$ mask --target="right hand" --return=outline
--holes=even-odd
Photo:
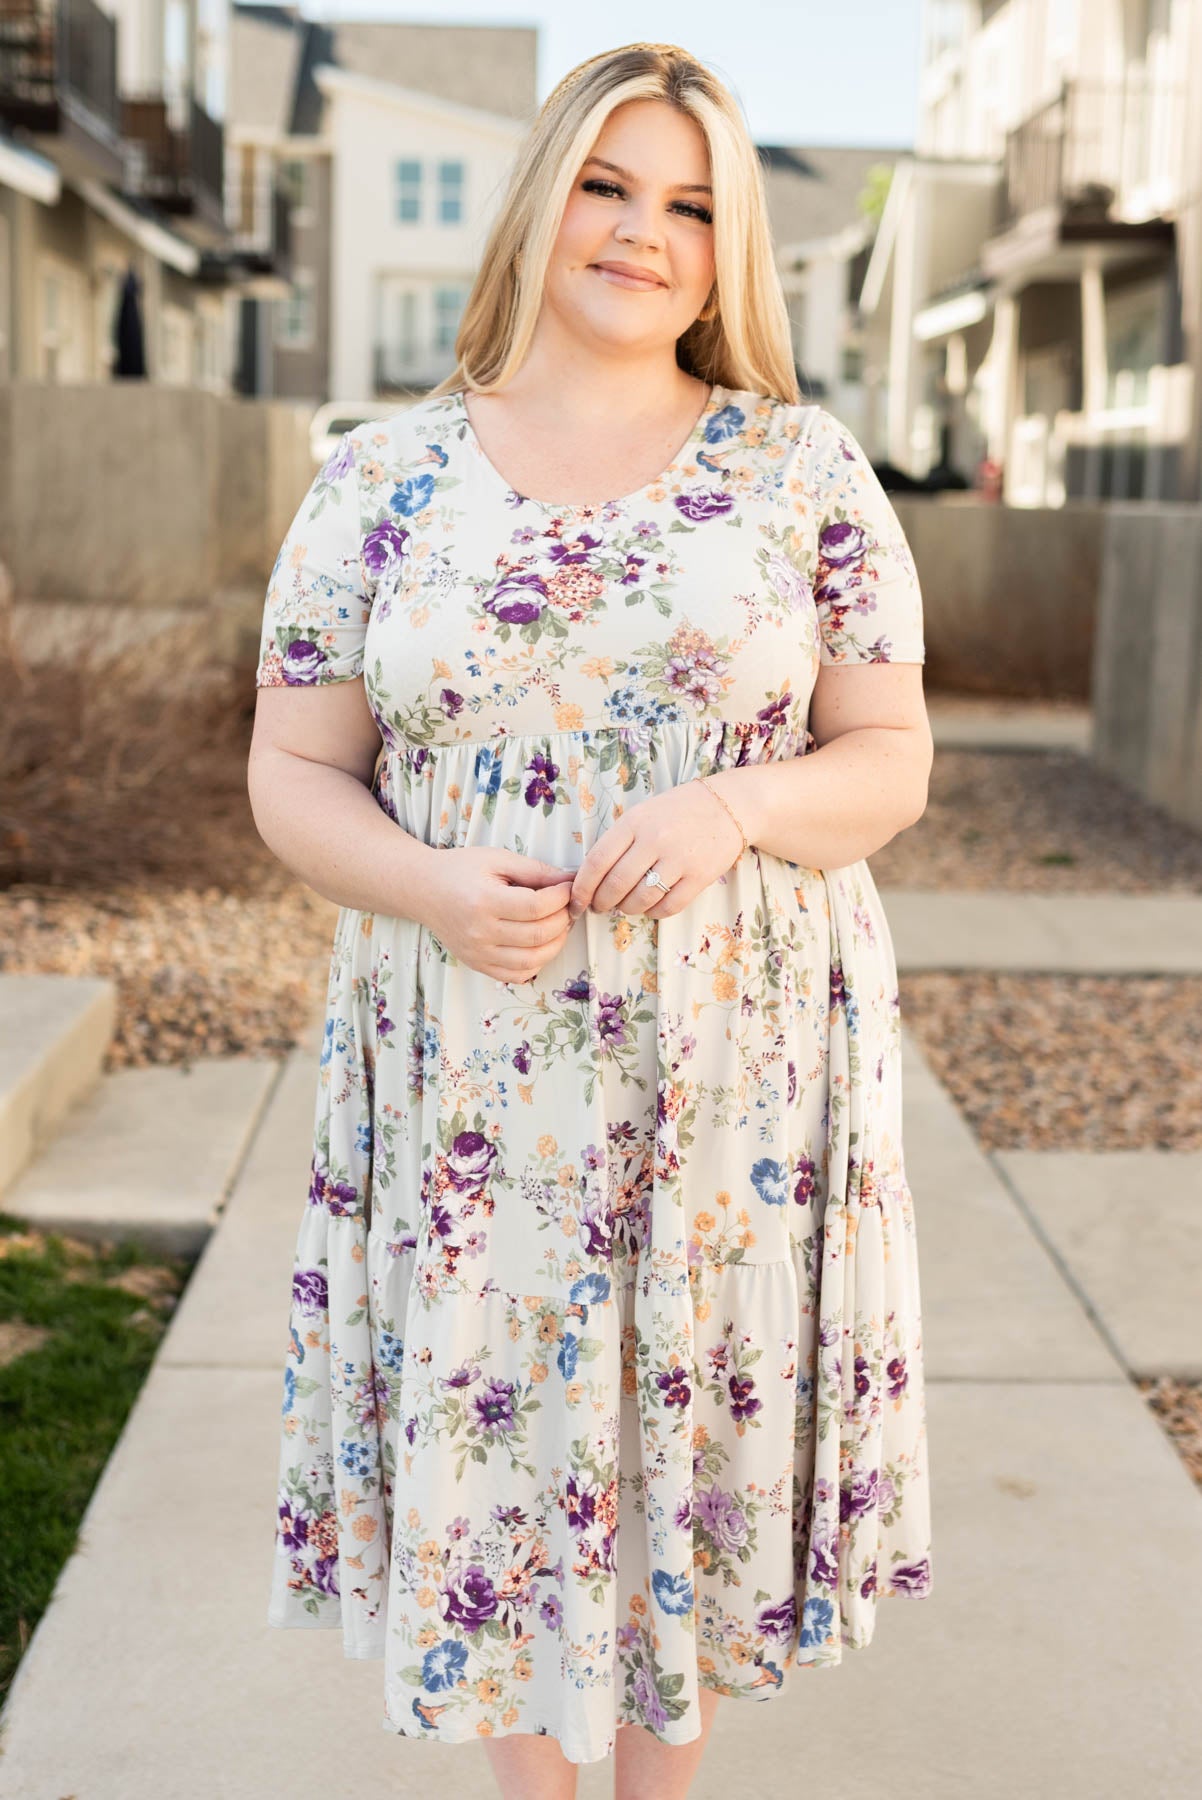
[[[575,873],[495,845],[440,849],[422,918],[442,944],[460,961],[500,982],[523,983],[533,978],[562,948],[578,913],[567,906]]]

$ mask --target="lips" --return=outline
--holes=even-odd
[[[637,272],[606,263],[596,263],[588,266],[594,271],[613,284],[646,291],[655,290],[663,290],[667,284],[658,277]]]

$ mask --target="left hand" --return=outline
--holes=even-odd
[[[660,919],[678,914],[693,898],[733,866],[743,849],[738,827],[715,796],[701,781],[691,778],[666,791],[635,804],[596,840],[576,872],[569,896],[569,914],[574,920],[586,907],[596,912],[613,910]],[[669,894],[642,879],[651,867],[672,890]]]

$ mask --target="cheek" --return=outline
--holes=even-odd
[[[573,263],[593,260],[596,255],[595,243],[599,235],[595,217],[590,208],[581,205],[575,196],[570,196],[566,205],[553,250],[552,261]]]

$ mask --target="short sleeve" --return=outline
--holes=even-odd
[[[263,615],[255,686],[320,685],[353,679],[363,672],[365,631],[371,614],[371,599],[365,583],[361,555],[361,529],[354,439],[347,431],[310,485],[279,549],[269,581]]]
[[[820,638],[820,661],[825,664],[855,662],[925,662],[922,597],[914,559],[896,512],[858,440],[835,417],[819,407],[816,417],[811,482],[815,501],[817,538],[814,595]]]

